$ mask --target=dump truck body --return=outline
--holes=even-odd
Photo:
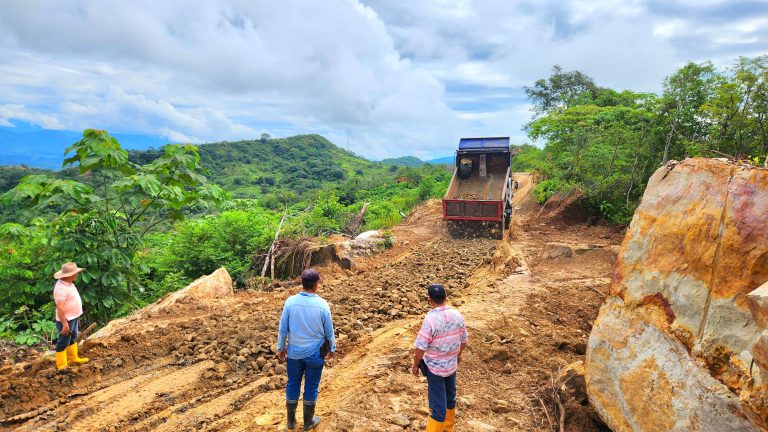
[[[508,137],[496,137],[492,138],[462,138],[456,153],[454,174],[448,189],[443,199],[443,219],[450,220],[486,221],[498,224],[501,231],[508,226],[512,209],[511,205],[513,188]]]

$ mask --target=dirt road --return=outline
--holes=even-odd
[[[528,175],[518,175],[521,188],[515,200],[515,222],[505,240],[451,237],[441,219],[438,200],[420,207],[393,231],[397,242],[392,249],[359,263],[354,272],[324,268],[320,294],[331,303],[339,341],[339,356],[324,373],[318,406],[324,431],[397,431],[422,429],[428,412],[425,379],[410,376],[411,345],[427,307],[424,288],[435,281],[447,285],[451,302],[463,313],[470,329],[470,342],[458,375],[460,430],[549,430],[558,423],[545,396],[553,377],[562,366],[582,359],[588,335],[609,282],[613,261],[623,234],[615,228],[559,225],[536,220],[537,206],[530,200]],[[82,349],[93,361],[66,374],[55,374],[52,359],[43,358],[0,369],[0,430],[29,431],[276,431],[284,421],[284,368],[273,355],[277,321],[284,300],[299,289],[294,285],[277,288],[271,292],[238,292],[235,297],[205,305],[187,304],[170,314],[153,317],[141,325],[125,329],[107,341]],[[572,401],[566,405],[566,431],[603,430],[593,420],[592,409]]]

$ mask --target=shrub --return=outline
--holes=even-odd
[[[564,192],[571,188],[571,185],[559,179],[550,179],[539,182],[533,189],[532,192],[533,196],[539,204],[545,203],[549,198],[557,193]]]

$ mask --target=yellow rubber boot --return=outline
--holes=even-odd
[[[444,427],[445,423],[443,422],[439,422],[435,420],[431,417],[429,417],[427,423],[426,432],[444,432]]]
[[[447,409],[446,414],[446,416],[444,424],[444,431],[447,432],[454,432],[456,420],[456,413],[455,408],[453,409]]]
[[[78,356],[78,346],[76,342],[67,347],[66,352],[67,361],[72,364],[80,365],[88,362],[90,360],[87,358],[82,358]]]
[[[56,352],[55,357],[55,361],[57,370],[62,370],[67,368],[68,366],[67,354],[65,350],[60,352]]]

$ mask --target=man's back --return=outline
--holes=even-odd
[[[299,359],[308,357],[318,350],[326,339],[330,344],[335,345],[330,309],[326,301],[313,293],[301,292],[287,299],[283,311],[280,323],[278,349],[282,349],[287,335],[288,351],[286,355],[290,358]]]
[[[458,311],[448,306],[440,306],[431,310],[425,317],[421,328],[417,336],[415,346],[425,352],[424,361],[432,373],[442,376],[449,376],[457,370],[457,357],[461,348],[461,344],[467,342],[467,333],[464,319]]]

